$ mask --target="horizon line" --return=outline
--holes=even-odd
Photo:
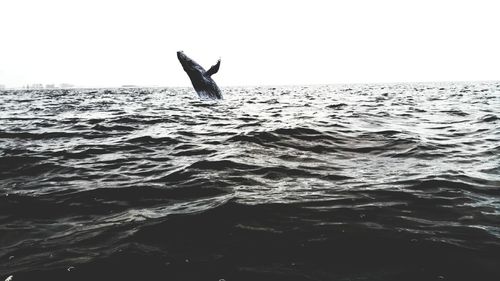
[[[298,86],[316,86],[339,85],[365,85],[369,84],[374,85],[408,84],[442,83],[493,83],[495,82],[500,83],[500,79],[498,80],[433,80],[411,81],[398,81],[376,82],[344,82],[322,83],[297,83],[283,84],[279,83],[275,84],[246,84],[248,85],[234,84],[224,85],[220,88],[239,87],[275,87]],[[0,90],[44,90],[67,89],[96,89],[105,88],[109,89],[118,88],[191,88],[191,85],[174,86],[162,85],[144,85],[126,84],[119,86],[114,85],[112,86],[106,86],[76,85],[68,87],[59,87],[55,86],[51,88],[42,87],[38,88],[25,88],[31,84],[27,84],[19,87],[8,87],[3,84],[4,88]],[[34,85],[39,84],[44,86],[49,85],[55,85],[51,84],[34,83],[30,85]],[[72,85],[71,83],[59,83],[64,84]]]

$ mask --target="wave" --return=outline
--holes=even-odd
[[[83,89],[31,91],[4,91],[0,127],[0,277],[13,276],[13,280],[221,280],[408,280],[476,280],[499,280],[500,249],[498,151],[498,83],[416,83],[418,84],[225,88],[225,100],[216,102],[200,101],[190,88],[171,88]]]

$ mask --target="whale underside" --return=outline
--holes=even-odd
[[[216,73],[219,69],[220,65],[220,60],[207,71],[201,66],[193,60],[186,55],[181,51],[177,52],[177,56],[183,68],[188,75],[192,83],[193,87],[197,93],[200,98],[218,99],[222,99],[222,95],[219,88],[211,76]]]

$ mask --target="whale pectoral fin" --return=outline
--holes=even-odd
[[[218,72],[220,65],[221,60],[219,59],[217,63],[210,68],[206,73],[206,75],[210,76]]]

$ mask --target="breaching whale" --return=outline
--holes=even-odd
[[[207,71],[201,66],[189,57],[185,55],[183,51],[178,51],[177,56],[184,70],[188,75],[190,79],[195,90],[200,98],[222,99],[222,95],[220,90],[216,83],[211,77],[214,74],[219,70],[220,64],[220,60]]]

